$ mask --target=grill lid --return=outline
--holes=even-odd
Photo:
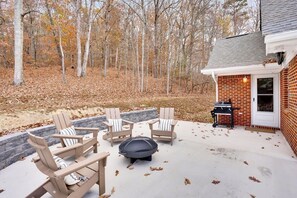
[[[216,102],[214,105],[214,107],[220,107],[227,108],[232,106],[231,102],[226,102],[222,101],[220,102]]]

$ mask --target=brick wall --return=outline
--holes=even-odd
[[[232,76],[219,76],[218,79],[218,100],[221,101],[228,101],[230,97],[233,107],[237,107],[241,109],[239,110],[234,111],[234,124],[236,125],[249,126],[251,125],[251,76],[249,75],[234,75]],[[229,122],[229,117],[225,116],[220,116],[220,123]],[[246,76],[248,80],[245,84],[242,79]]]
[[[289,63],[289,67],[287,69],[283,69],[281,72],[280,78],[281,88],[281,129],[285,137],[295,153],[296,155],[297,153],[297,56],[295,56],[295,58]]]

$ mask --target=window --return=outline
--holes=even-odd
[[[257,109],[258,111],[271,112],[273,112],[273,78],[258,78],[257,81],[257,102],[258,100]]]

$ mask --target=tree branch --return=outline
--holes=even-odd
[[[0,17],[0,25],[3,25],[5,23],[5,19],[1,16]]]
[[[35,10],[31,10],[27,12],[26,12],[21,15],[23,19],[27,14],[29,14],[35,12],[41,14],[43,13],[40,12]]]

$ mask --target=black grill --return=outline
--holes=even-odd
[[[240,108],[234,108],[232,107],[232,103],[230,99],[229,100],[228,102],[223,101],[217,102],[214,104],[214,108],[211,112],[211,114],[214,120],[213,127],[216,127],[218,124],[218,115],[225,115],[230,116],[230,123],[226,123],[227,126],[229,124],[232,129],[234,126],[234,118],[233,111],[238,109]]]

